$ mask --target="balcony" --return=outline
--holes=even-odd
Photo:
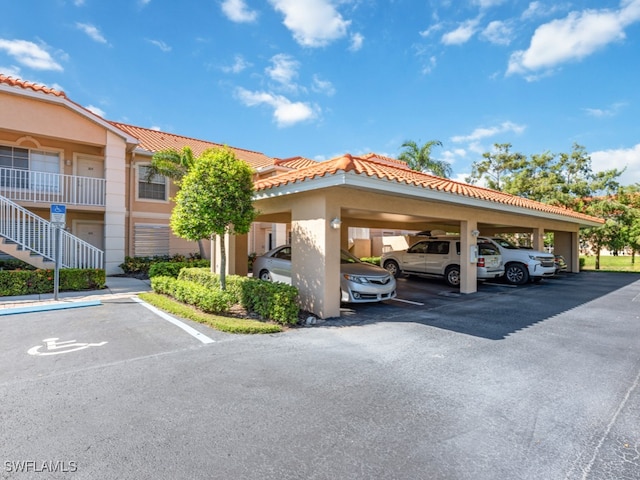
[[[15,201],[42,203],[57,203],[69,205],[104,207],[106,202],[106,179],[35,171],[0,167],[0,195]]]

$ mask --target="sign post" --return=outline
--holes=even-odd
[[[62,241],[61,237],[62,229],[65,228],[66,222],[66,205],[55,204],[51,204],[50,211],[50,220],[54,228],[54,260],[55,264],[54,275],[54,300],[58,301],[59,293],[59,272],[62,259]]]

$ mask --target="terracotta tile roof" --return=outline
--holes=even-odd
[[[275,163],[276,165],[285,167],[293,169],[297,169],[304,168],[310,166],[316,165],[318,162],[314,160],[299,156],[295,156],[297,157],[292,157],[284,159],[277,159]]]
[[[32,82],[25,81],[21,79],[1,74],[0,75],[0,84],[2,84],[24,89],[26,90],[30,90],[60,97],[67,98],[66,94],[62,91],[56,90],[52,88]]]
[[[188,146],[192,149],[194,155],[199,157],[206,149],[223,147],[224,145],[191,138],[178,135],[116,122],[110,121],[111,124],[119,129],[124,131],[140,141],[139,147],[150,152],[155,152],[171,148],[180,151],[183,147]],[[261,153],[229,146],[239,159],[243,160],[256,169],[274,164],[276,160]]]
[[[315,165],[295,170],[257,181],[254,188],[258,192],[298,182],[312,181],[313,179],[331,176],[345,172],[352,172],[357,175],[376,178],[393,182],[420,187],[429,190],[448,193],[454,195],[516,207],[520,207],[550,214],[554,214],[594,222],[603,223],[600,219],[557,206],[549,205],[517,196],[451,180],[393,165],[388,162],[379,162],[373,155],[366,158],[353,156],[348,154],[325,162],[319,162]]]
[[[369,153],[362,156],[361,158],[366,159],[372,160],[380,163],[384,163],[402,168],[409,168],[408,164],[404,161],[374,153]]]

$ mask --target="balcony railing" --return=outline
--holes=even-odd
[[[106,179],[35,171],[0,167],[0,195],[15,201],[22,201],[42,203],[59,203],[69,205],[94,206],[105,206],[106,196]]]

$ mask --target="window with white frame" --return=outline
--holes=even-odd
[[[154,175],[148,178],[150,166],[146,165],[138,165],[138,199],[166,201],[167,199],[167,177],[160,175]]]
[[[59,187],[60,159],[60,153],[38,150],[34,150],[4,145],[0,145],[0,185],[12,188],[26,188],[50,191],[58,191]]]

